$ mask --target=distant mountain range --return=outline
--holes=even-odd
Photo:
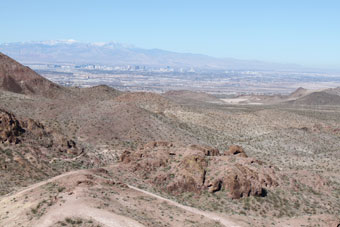
[[[4,43],[0,45],[0,51],[9,56],[25,64],[40,63],[50,63],[59,64],[63,63],[70,64],[90,64],[113,65],[140,65],[160,67],[170,66],[175,67],[209,69],[236,70],[302,70],[302,66],[294,65],[280,64],[248,60],[241,60],[230,58],[216,58],[201,54],[181,53],[174,52],[158,49],[145,49],[113,42],[107,43],[85,43],[72,40],[57,41],[53,40],[49,41]]]

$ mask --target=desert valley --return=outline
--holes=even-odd
[[[105,85],[82,88],[78,87],[65,87],[50,81],[5,55],[0,53],[0,226],[85,226],[89,227],[110,226],[272,226],[340,226],[340,88],[312,90],[300,88],[288,95],[256,95],[248,94],[224,98],[201,92],[181,90],[158,93],[120,91]]]

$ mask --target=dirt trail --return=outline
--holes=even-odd
[[[65,197],[65,203],[60,206],[56,206],[49,210],[47,214],[41,217],[41,219],[37,220],[34,226],[39,227],[44,227],[51,226],[55,223],[59,221],[63,221],[66,217],[74,217],[89,218],[94,220],[100,223],[105,226],[110,227],[143,227],[145,226],[136,221],[128,217],[122,216],[102,209],[98,209],[90,206],[84,201],[77,199],[77,191],[73,195]],[[21,195],[49,183],[70,175],[77,174],[88,170],[77,170],[62,174],[47,180],[37,183],[26,188],[18,192],[6,195],[0,199],[0,204],[12,200],[13,197],[17,198]]]
[[[205,216],[205,217],[215,221],[217,221],[224,225],[224,226],[231,227],[239,227],[241,226],[215,213],[204,211],[191,207],[183,205],[174,201],[164,198],[158,195],[152,193],[135,187],[130,185],[128,185],[128,187],[135,190],[143,193],[156,198],[167,202],[172,205],[176,206],[180,208],[195,214]]]
[[[77,198],[76,192],[75,194],[67,198],[65,198],[66,202],[61,206],[55,206],[34,225],[37,227],[44,227],[51,226],[58,221],[62,221],[69,217],[75,217],[79,218],[92,219],[107,227],[143,227],[145,226],[136,221],[128,217],[116,214],[112,212],[105,210],[92,207],[86,204],[86,201]]]
[[[10,194],[4,195],[3,198],[0,198],[0,202],[5,199],[10,199],[13,197],[17,197],[31,190],[33,190],[41,186],[54,181],[63,177],[77,173],[81,172],[86,170],[77,170],[75,171],[67,172],[63,174],[57,176],[40,182],[27,187],[28,188],[24,189],[23,190],[18,192],[14,192]]]
[[[67,202],[61,206],[56,207],[56,208],[49,211],[47,215],[43,216],[36,225],[43,227],[51,225],[57,221],[62,220],[67,217],[74,216],[78,217],[91,218],[106,226],[113,227],[127,226],[125,227],[143,227],[143,225],[132,219],[127,217],[123,216],[107,211],[95,208],[88,206],[80,201],[75,200],[75,195],[71,197],[66,199]],[[241,227],[237,224],[223,216],[218,214],[183,205],[179,203],[144,190],[128,185],[129,188],[142,193],[153,197],[166,202],[181,209],[185,210],[194,214],[201,215],[209,219],[219,222],[225,226],[230,227]],[[19,198],[17,197],[27,192],[35,189],[41,186],[59,179],[63,177],[82,172],[87,170],[77,170],[62,174],[47,180],[34,184],[23,190],[16,193],[10,195],[6,195],[0,199],[0,203],[11,199],[14,197]]]

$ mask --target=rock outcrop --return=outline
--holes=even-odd
[[[0,177],[0,195],[8,193],[14,187],[26,185],[56,174],[76,168],[93,166],[92,160],[87,157],[83,148],[74,141],[59,133],[45,128],[43,124],[32,119],[22,118],[18,118],[13,114],[4,110],[0,109],[0,170],[2,170]],[[54,169],[58,165],[58,171]]]
[[[3,143],[7,142],[8,143],[19,143],[20,141],[18,137],[25,131],[21,126],[19,121],[16,119],[14,115],[10,113],[0,109],[0,142]]]
[[[133,172],[161,189],[166,191],[171,194],[180,194],[184,192],[191,192],[199,194],[205,191],[213,193],[220,191],[230,198],[237,199],[250,196],[266,196],[267,190],[278,185],[277,177],[273,167],[267,166],[262,162],[248,157],[241,146],[230,146],[228,151],[221,155],[217,149],[208,146],[196,145],[191,145],[187,147],[182,147],[172,143],[162,142],[151,142],[140,148],[135,151],[125,151],[120,157],[122,168],[128,168]]]
[[[261,196],[261,197],[265,196],[267,192],[267,188],[273,186],[277,186],[277,184],[270,175],[266,174],[260,170],[256,171],[246,166],[236,165],[227,170],[227,174],[223,177],[222,184],[227,192],[229,197],[234,199],[238,199],[242,197],[255,196]]]
[[[174,180],[168,185],[167,190],[171,192],[186,192],[184,191],[199,192],[204,185],[205,181],[206,169],[208,163],[204,156],[192,154],[192,155],[185,156],[178,166],[178,172],[176,175]]]
[[[31,119],[18,120],[15,115],[4,110],[0,109],[0,142],[5,143],[16,144],[20,142],[23,136],[28,137],[35,140],[38,140],[43,143],[42,139],[46,139],[47,137],[51,137],[42,124]],[[45,140],[44,142],[50,143]],[[48,146],[47,144],[44,145]]]

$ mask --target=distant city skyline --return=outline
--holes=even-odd
[[[0,11],[0,43],[51,40],[65,40],[72,39],[83,42],[108,42],[113,41],[148,49],[157,48],[177,52],[203,54],[221,58],[228,57],[240,59],[257,60],[270,62],[299,64],[305,66],[340,69],[340,2],[328,0],[321,1],[311,0],[302,0],[298,1],[286,0],[271,1],[267,0],[253,1],[248,0],[232,1],[181,1],[177,0],[169,1],[139,1],[135,0],[119,1],[64,1],[44,1],[40,0],[24,1],[2,1]]]

